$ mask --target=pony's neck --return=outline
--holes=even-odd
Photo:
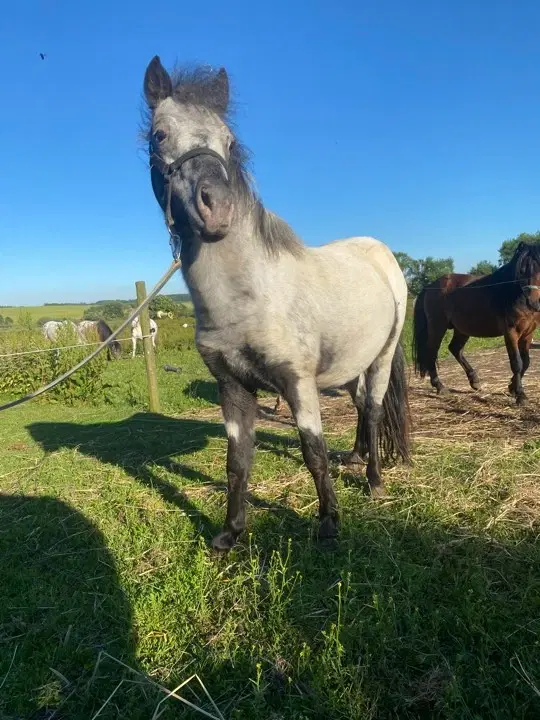
[[[238,322],[253,313],[253,304],[264,294],[267,276],[266,269],[270,260],[263,244],[257,235],[256,218],[253,212],[239,213],[226,237],[214,242],[207,242],[195,235],[183,240],[181,256],[183,275],[193,300],[197,323],[203,327],[217,328],[234,322]]]

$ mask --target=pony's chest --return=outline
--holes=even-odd
[[[286,368],[276,367],[269,363],[265,357],[246,344],[235,347],[220,346],[221,344],[208,342],[208,338],[198,338],[197,347],[204,361],[212,373],[217,379],[230,377],[234,378],[248,389],[255,390],[279,391],[285,380],[282,376],[286,372]]]

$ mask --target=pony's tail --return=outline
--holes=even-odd
[[[428,324],[424,304],[425,294],[425,290],[422,290],[417,297],[414,305],[413,320],[412,356],[414,365],[415,373],[420,375],[423,379],[429,370],[431,363],[428,342]]]
[[[378,453],[380,461],[384,465],[394,464],[400,459],[407,463],[410,463],[410,439],[411,421],[408,397],[408,385],[406,373],[406,364],[402,346],[398,343],[392,361],[390,377],[388,387],[383,399],[382,408],[382,416],[379,427],[378,440]],[[365,458],[369,455],[369,447],[368,424],[363,413],[360,428],[360,455]]]
[[[390,378],[388,387],[383,399],[383,413],[379,433],[379,451],[381,462],[385,464],[394,464],[400,459],[407,463],[410,462],[410,439],[411,421],[408,397],[408,386],[405,357],[401,343],[398,343],[392,361]]]

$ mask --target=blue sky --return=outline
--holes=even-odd
[[[38,303],[134,296],[133,282],[144,278],[150,287],[170,262],[169,240],[153,193],[138,136],[143,73],[154,53],[169,67],[177,61],[227,67],[238,104],[236,124],[240,137],[254,153],[254,173],[265,204],[286,219],[310,246],[349,235],[372,235],[416,257],[453,255],[460,270],[483,258],[495,260],[502,240],[540,227],[540,3],[533,0],[408,0],[364,0],[270,2],[207,0],[203,3],[125,1],[21,0],[3,5],[0,29],[2,159],[0,166],[0,304]],[[167,286],[170,293],[185,289],[179,276]]]

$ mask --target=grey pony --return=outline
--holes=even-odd
[[[349,461],[356,464],[367,458],[367,478],[373,496],[384,495],[381,463],[409,458],[409,413],[404,358],[399,340],[406,314],[407,288],[403,274],[389,248],[373,238],[361,237],[339,240],[316,248],[306,247],[285,222],[264,207],[253,188],[246,166],[247,154],[231,129],[229,118],[229,81],[225,69],[214,72],[202,68],[168,74],[157,55],[148,65],[143,83],[148,110],[148,138],[153,191],[165,215],[171,233],[181,239],[182,272],[194,303],[197,348],[217,382],[228,441],[227,458],[228,500],[224,528],[213,540],[214,549],[229,550],[246,527],[245,498],[253,458],[258,389],[280,393],[288,403],[297,424],[304,460],[314,479],[319,501],[319,538],[335,537],[338,532],[338,505],[330,475],[319,405],[319,389],[347,388],[358,411],[357,437]]]

